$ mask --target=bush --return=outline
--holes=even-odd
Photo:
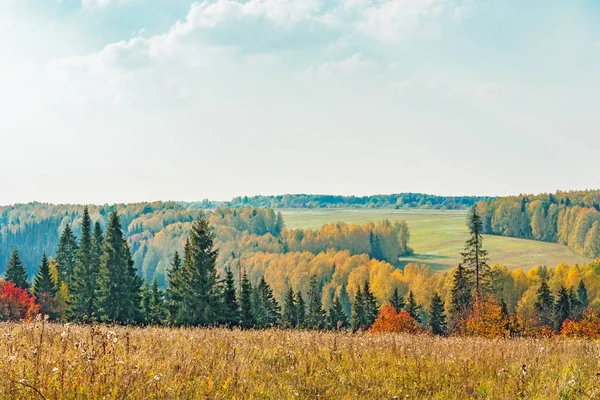
[[[421,332],[421,329],[415,320],[410,316],[408,312],[404,311],[397,312],[395,308],[388,303],[384,305],[378,314],[376,321],[374,322],[369,331],[373,333],[409,333],[413,334]]]
[[[33,319],[39,311],[39,306],[35,303],[35,299],[25,290],[18,287],[13,283],[9,281],[0,280],[0,320],[4,321],[29,320]]]

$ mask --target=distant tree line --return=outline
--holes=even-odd
[[[600,256],[600,191],[577,191],[575,192],[557,192],[553,194],[527,195],[504,197],[480,202],[477,206],[478,211],[481,215],[483,220],[484,233],[559,243],[567,246],[580,255],[594,258]]]

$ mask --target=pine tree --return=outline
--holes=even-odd
[[[252,304],[252,286],[245,271],[244,271],[240,286],[239,304],[240,306],[240,325],[244,328],[251,328],[254,324],[254,320]]]
[[[377,318],[378,312],[378,307],[377,302],[374,295],[371,290],[368,279],[364,284],[362,293],[364,302],[364,318],[363,323],[367,329],[374,323]]]
[[[215,324],[218,320],[220,307],[220,295],[217,282],[216,265],[216,260],[218,253],[214,246],[214,235],[206,220],[200,218],[193,223],[188,238],[188,245],[185,250],[183,269],[181,322],[186,325],[208,325]]]
[[[296,294],[296,327],[301,328],[305,328],[306,326],[306,305],[303,297],[301,292],[299,290]]]
[[[394,288],[394,290],[389,302],[396,310],[396,312],[400,312],[405,306],[404,300],[402,296],[400,296],[398,289],[399,288]]]
[[[182,269],[181,259],[178,251],[176,251],[172,260],[171,267],[168,272],[168,286],[166,295],[169,321],[171,324],[175,324],[179,319],[182,300]]]
[[[447,327],[446,320],[444,312],[444,304],[440,296],[435,292],[430,306],[429,313],[429,325],[433,334],[438,335],[445,335],[447,331]]]
[[[466,242],[464,252],[460,252],[463,259],[462,263],[467,269],[469,276],[474,280],[476,297],[480,295],[488,280],[490,268],[488,264],[488,251],[483,249],[483,240],[482,236],[483,230],[483,224],[480,216],[477,212],[476,208],[472,207],[469,214],[468,225],[471,237]]]
[[[98,273],[95,265],[94,242],[90,216],[86,205],[83,215],[81,237],[79,247],[76,256],[76,262],[74,270],[72,282],[69,288],[70,296],[70,312],[72,316],[78,319],[86,317],[91,318],[96,310],[96,297]]]
[[[297,312],[296,307],[296,300],[294,292],[292,287],[290,286],[287,291],[284,300],[283,310],[282,317],[282,321],[285,327],[295,327],[296,325]]]
[[[37,300],[41,299],[45,295],[51,298],[55,297],[57,293],[57,289],[52,278],[50,271],[48,259],[45,252],[44,252],[38,272],[34,280],[33,293]]]
[[[365,315],[364,298],[361,287],[358,286],[352,305],[351,324],[352,330],[356,331],[359,329],[364,328],[364,322],[366,318]]]
[[[418,323],[421,323],[420,312],[420,307],[417,303],[414,297],[413,290],[409,291],[406,303],[406,310],[411,317]]]
[[[329,324],[330,329],[343,329],[347,328],[349,324],[348,322],[348,318],[344,310],[339,296],[335,296],[333,306],[330,310],[328,318]]]
[[[239,310],[233,273],[228,267],[225,272],[226,274],[223,291],[223,309],[222,322],[229,326],[236,326],[239,322]]]
[[[72,286],[77,259],[78,247],[77,240],[69,224],[66,225],[60,238],[58,249],[56,255],[56,260],[58,267],[59,275],[59,279],[65,282],[69,288]]]
[[[6,270],[5,275],[5,279],[13,283],[18,287],[25,290],[28,290],[30,286],[28,282],[27,272],[19,256],[17,249],[15,248],[13,251]]]
[[[308,328],[316,329],[320,329],[324,328],[325,323],[326,319],[326,314],[322,307],[322,303],[321,294],[319,289],[316,275],[312,275],[310,281],[309,298],[309,302],[307,320],[306,324]]]
[[[103,244],[103,251],[99,274],[98,297],[98,311],[103,320],[124,323],[132,322],[139,319],[142,282],[135,269],[130,250],[122,231],[120,219],[115,210],[110,215]]]
[[[553,311],[554,305],[554,299],[551,293],[546,279],[542,279],[539,287],[537,293],[537,299],[535,304],[535,308],[539,324],[543,326],[551,326],[552,322]]]
[[[472,295],[472,287],[468,279],[467,272],[465,268],[460,264],[459,264],[453,275],[453,285],[451,291],[451,303],[450,307],[451,321],[451,329],[458,327],[468,316],[471,307]]]
[[[567,290],[562,286],[561,286],[557,294],[556,301],[554,305],[554,328],[557,332],[561,329],[563,322],[569,318],[571,311],[571,307],[569,294]]]

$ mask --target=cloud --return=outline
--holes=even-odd
[[[369,69],[374,67],[378,64],[372,60],[367,58],[359,52],[350,57],[339,61],[332,61],[326,62],[317,66],[310,66],[304,70],[296,74],[296,78],[307,78],[327,76],[331,76],[341,74],[347,74],[356,71]]]
[[[111,4],[118,3],[123,3],[129,1],[136,1],[134,0],[82,0],[82,8],[88,9],[101,8],[105,7]],[[64,0],[59,0],[62,1]]]

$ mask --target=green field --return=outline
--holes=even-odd
[[[310,228],[315,229],[327,223],[341,221],[348,223],[363,224],[369,221],[377,221],[382,219],[397,220],[405,220],[409,225],[411,235],[410,246],[415,250],[415,255],[401,260],[405,264],[411,262],[423,263],[439,270],[455,267],[458,262],[460,252],[468,235],[465,223],[466,211],[447,211],[414,209],[408,210],[374,209],[281,209],[287,228]],[[511,268],[529,268],[540,265],[553,267],[561,263],[573,264],[590,262],[588,258],[578,255],[565,246],[556,244],[520,239],[486,235],[484,241],[485,247],[489,250],[491,262],[501,264]]]

